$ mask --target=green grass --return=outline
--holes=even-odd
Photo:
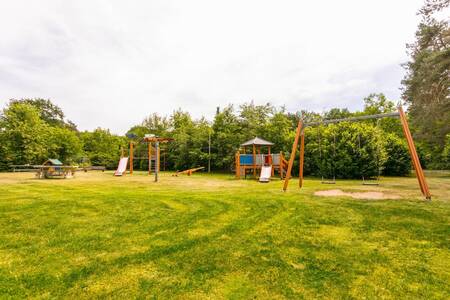
[[[336,186],[322,185],[316,180],[307,179],[303,190],[296,188],[297,181],[291,181],[289,192],[282,193],[280,179],[266,185],[250,180],[235,180],[229,175],[197,175],[190,177],[173,177],[165,173],[158,184],[142,173],[115,179],[110,173],[79,173],[74,180],[34,180],[31,174],[0,174],[0,298],[7,298],[176,298],[183,299],[222,298],[231,299],[254,298],[325,298],[448,299],[450,292],[450,173],[434,173],[428,178],[433,196],[433,202],[423,201],[415,178],[385,178],[380,187],[362,186],[356,181],[339,182]],[[361,190],[383,191],[403,198],[398,200],[374,201],[313,196],[315,190],[341,188],[346,191]]]

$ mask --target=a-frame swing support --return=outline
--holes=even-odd
[[[377,119],[389,117],[399,117],[401,121],[403,132],[407,141],[408,146],[413,166],[415,170],[419,185],[422,193],[426,199],[431,200],[431,195],[414,143],[409,127],[406,116],[401,106],[398,106],[398,112],[382,114],[370,115],[341,119],[325,120],[320,122],[304,123],[302,119],[299,120],[293,145],[289,161],[288,167],[283,186],[283,190],[286,191],[288,186],[297,149],[299,140],[300,138],[300,152],[299,187],[301,188],[303,184],[304,153],[304,139],[305,135],[304,128],[318,125],[345,122],[351,122],[369,119]]]

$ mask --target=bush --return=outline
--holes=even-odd
[[[394,176],[404,176],[409,174],[411,169],[411,159],[406,141],[394,134],[387,134],[385,147],[386,151],[387,159],[384,166],[383,175]]]
[[[376,176],[383,168],[386,158],[384,143],[382,139],[380,130],[371,124],[359,123],[341,123],[337,124],[306,129],[305,144],[305,174],[328,178],[360,178],[363,176],[367,178]]]

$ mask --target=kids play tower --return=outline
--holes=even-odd
[[[236,178],[240,179],[243,175],[245,177],[249,174],[253,175],[254,178],[257,178],[258,170],[260,170],[264,167],[271,167],[271,176],[274,176],[275,171],[277,171],[281,179],[284,177],[288,163],[281,152],[277,154],[271,153],[271,147],[275,144],[258,137],[253,138],[240,145],[241,149],[235,153],[235,166]],[[262,153],[262,150],[267,150],[267,153]]]

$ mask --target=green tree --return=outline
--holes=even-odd
[[[264,105],[255,105],[253,101],[252,102],[243,104],[240,107],[240,115],[239,113],[240,120],[240,124],[245,139],[249,139],[258,136],[264,137],[265,134],[264,129],[269,121],[269,119],[275,111],[275,109],[272,105],[268,103]]]
[[[170,121],[167,117],[162,117],[157,114],[158,113],[154,113],[149,116],[145,118],[141,125],[146,128],[147,133],[153,134],[157,136],[163,137],[167,136],[171,129],[171,125],[172,125]]]
[[[212,159],[214,168],[220,170],[229,170],[234,164],[234,157],[236,152],[239,148],[239,145],[244,141],[244,137],[248,136],[248,134],[244,132],[237,116],[235,115],[233,105],[225,107],[222,111],[218,111],[214,119],[212,127],[213,131],[212,140],[212,145],[214,150]]]
[[[447,20],[440,20],[436,19],[436,13],[449,7],[450,1],[446,0],[427,0],[420,12],[422,20],[416,33],[416,41],[408,46],[410,61],[404,65],[407,72],[403,82],[403,98],[409,105],[409,112],[415,136],[421,141],[426,143],[425,147],[431,152],[435,164],[439,165],[441,156],[445,143],[445,136],[450,130],[450,28]]]
[[[83,143],[83,149],[89,160],[92,165],[100,165],[104,166],[109,169],[113,169],[117,167],[118,160],[120,156],[120,152],[121,148],[126,149],[128,145],[127,144],[126,138],[117,136],[110,133],[110,130],[98,128],[91,132],[86,131],[81,133],[80,136]]]
[[[411,159],[406,141],[403,139],[392,133],[384,134],[385,143],[386,159],[383,170],[383,175],[394,176],[405,176],[409,174],[411,170]]]
[[[14,99],[10,100],[11,104],[19,103],[23,103],[28,104],[34,107],[39,111],[40,117],[42,120],[51,126],[66,127],[72,130],[76,130],[76,126],[73,122],[65,120],[65,116],[62,109],[53,103],[48,99],[34,98],[36,99],[22,99],[18,100]]]
[[[14,164],[36,164],[41,163],[48,158],[48,143],[51,127],[41,119],[38,109],[29,104],[17,102],[11,102],[3,111],[0,118],[0,139],[2,142],[2,151],[5,155],[2,159],[3,165]]]
[[[381,130],[374,125],[362,123],[352,123],[345,122],[341,123],[305,129],[305,174],[328,178],[360,178],[363,176],[366,178],[377,176],[382,170],[386,160],[386,155],[384,143]]]
[[[49,138],[47,146],[48,153],[49,157],[53,157],[57,158],[63,162],[67,164],[72,164],[78,162],[82,158],[83,154],[83,147],[82,142],[78,136],[77,132],[76,132],[65,127],[51,127],[49,133]]]

